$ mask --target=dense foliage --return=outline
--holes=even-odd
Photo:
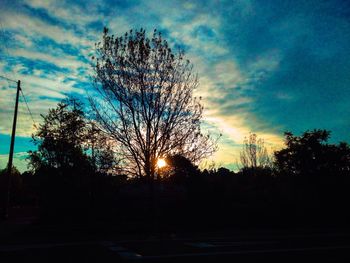
[[[330,132],[325,130],[316,130],[312,131],[306,131],[300,136],[296,136],[289,132],[285,132],[285,140],[286,148],[279,151],[275,152],[276,165],[279,172],[286,175],[316,176],[320,176],[324,175],[333,176],[348,175],[350,171],[350,148],[348,144],[344,142],[337,144],[329,144],[328,140],[330,137]]]

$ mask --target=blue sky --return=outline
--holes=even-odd
[[[199,75],[200,85],[195,94],[204,98],[204,127],[224,133],[218,151],[212,159],[218,164],[232,168],[239,157],[239,151],[244,137],[253,131],[265,139],[269,148],[276,149],[282,145],[282,133],[287,130],[298,133],[307,129],[322,128],[331,130],[333,141],[350,141],[350,108],[348,102],[350,98],[350,1],[331,0],[285,1],[245,1],[110,1],[96,0],[90,1],[0,0],[0,74],[15,79],[20,79],[36,122],[40,122],[40,116],[68,94],[84,97],[91,86],[90,56],[93,52],[95,42],[100,39],[103,26],[109,27],[112,34],[119,35],[131,29],[143,27],[150,33],[157,27],[172,45],[184,48]],[[0,169],[6,166],[15,94],[15,86],[0,79]],[[33,127],[32,121],[21,100],[19,111],[17,138],[15,150],[15,164],[24,171],[26,151],[34,148],[29,142]]]

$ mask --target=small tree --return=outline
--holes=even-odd
[[[48,115],[41,115],[43,119],[43,124],[41,124],[36,132],[32,137],[34,142],[38,147],[38,151],[30,151],[30,163],[34,170],[38,170],[43,167],[48,167],[61,169],[65,169],[73,166],[82,164],[82,160],[86,159],[83,144],[86,139],[86,124],[82,105],[77,99],[66,99],[59,103],[55,109],[50,109]]]
[[[30,152],[30,163],[39,179],[40,189],[40,197],[42,211],[46,217],[53,219],[58,219],[66,216],[81,217],[86,218],[93,207],[94,201],[99,193],[106,189],[101,187],[101,181],[105,182],[107,177],[96,176],[97,174],[108,173],[112,169],[116,159],[108,144],[108,139],[98,131],[94,130],[94,125],[85,117],[83,104],[76,99],[65,99],[57,105],[55,109],[50,109],[47,115],[42,115],[43,122],[33,136],[33,140],[39,150]]]
[[[216,142],[201,132],[200,124],[203,108],[199,99],[193,97],[193,91],[198,85],[197,76],[193,73],[191,64],[184,56],[184,52],[180,49],[176,54],[172,51],[165,39],[155,30],[151,39],[146,36],[145,30],[131,31],[120,37],[115,37],[109,34],[105,28],[102,43],[96,43],[97,60],[94,68],[95,72],[95,88],[100,97],[91,99],[91,104],[96,116],[100,129],[106,132],[119,144],[125,167],[127,173],[148,178],[154,178],[156,162],[158,158],[179,154],[196,163],[213,153],[216,149]]]
[[[57,107],[49,110],[48,115],[42,115],[43,123],[39,127],[37,131],[33,136],[33,142],[38,146],[38,150],[29,152],[30,164],[34,170],[40,170],[40,168],[55,168],[61,171],[74,168],[82,170],[85,168],[96,170],[100,172],[105,173],[117,165],[116,159],[106,136],[94,127],[93,123],[87,119],[83,110],[83,104],[78,100],[74,98],[69,98],[58,103]]]
[[[271,168],[271,158],[265,146],[264,140],[258,137],[255,133],[251,133],[247,139],[247,137],[244,139],[242,151],[240,153],[240,157],[241,165],[243,169]]]

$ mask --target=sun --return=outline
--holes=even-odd
[[[162,168],[166,166],[167,165],[164,159],[160,158],[157,160],[157,164],[158,168]]]

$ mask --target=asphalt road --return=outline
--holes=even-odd
[[[184,234],[180,235],[164,235],[160,238],[153,237],[130,239],[123,237],[110,235],[105,239],[101,238],[90,240],[80,240],[74,241],[67,239],[54,240],[54,238],[44,239],[23,240],[18,243],[7,244],[3,243],[0,246],[0,262],[65,262],[136,262],[217,262],[299,262],[350,262],[350,232],[339,230],[307,231],[265,231],[245,233],[233,232]]]

